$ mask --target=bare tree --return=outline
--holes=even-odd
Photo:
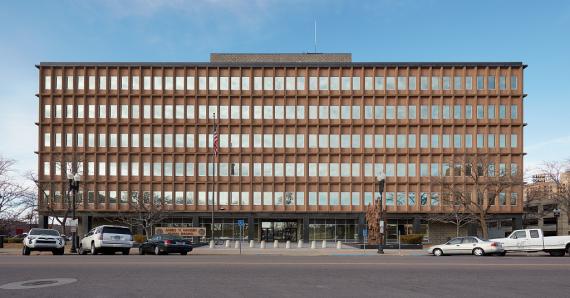
[[[153,235],[153,230],[155,226],[167,217],[168,213],[168,206],[164,201],[158,197],[154,197],[151,201],[149,192],[144,192],[142,196],[131,197],[128,201],[129,211],[118,211],[115,216],[108,219],[111,221],[117,222],[128,225],[132,228],[137,227],[143,230],[147,239]]]
[[[570,159],[564,162],[560,162],[556,161],[552,162],[545,162],[540,171],[545,175],[546,183],[549,187],[545,187],[542,196],[547,196],[555,202],[561,210],[570,214],[570,174],[567,173],[570,171]]]
[[[497,172],[496,165],[493,159],[488,156],[466,156],[462,158],[450,160],[447,167],[440,177],[434,177],[431,182],[440,188],[443,196],[452,198],[454,204],[460,205],[464,212],[473,216],[481,229],[483,239],[489,238],[487,222],[492,214],[490,209],[497,204],[497,199],[503,200],[507,200],[506,196],[500,197],[505,191],[514,186],[522,186],[522,174],[512,172],[508,173],[500,169]],[[447,207],[451,201],[446,201],[445,197],[443,201],[446,212],[452,210]],[[499,202],[499,204],[506,204],[506,202]]]
[[[18,209],[26,193],[27,189],[16,182],[12,174],[15,161],[11,159],[7,159],[0,156],[0,219],[15,218],[19,215]]]
[[[66,233],[67,222],[72,216],[74,207],[76,211],[83,201],[75,199],[75,206],[74,206],[72,194],[67,185],[66,173],[82,173],[82,163],[80,159],[71,156],[69,162],[62,162],[56,165],[65,178],[61,182],[48,180],[42,180],[38,175],[33,172],[27,173],[27,179],[33,183],[35,188],[29,195],[31,202],[37,201],[36,210],[46,214],[57,222],[61,227],[62,233]],[[63,189],[60,195],[52,194],[53,189]]]
[[[477,217],[472,213],[466,211],[460,199],[450,199],[447,197],[442,200],[450,200],[444,203],[444,205],[450,205],[452,206],[450,211],[445,213],[431,214],[428,218],[429,221],[455,225],[456,229],[456,237],[459,237],[461,227],[465,226],[471,223],[477,222]]]

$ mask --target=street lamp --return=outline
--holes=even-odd
[[[76,216],[75,214],[76,208],[76,195],[79,190],[79,185],[81,178],[79,174],[78,173],[72,174],[73,173],[68,173],[67,177],[69,190],[72,194],[72,219],[75,223]],[[77,253],[76,238],[76,233],[77,225],[74,230],[72,232],[72,246],[70,252],[71,253]]]
[[[380,172],[380,173],[377,178],[378,182],[378,191],[379,195],[376,201],[377,208],[378,206],[379,208],[379,240],[377,253],[380,254],[384,254],[383,246],[384,242],[384,220],[383,195],[383,191],[384,193],[386,174],[385,176],[384,172]]]
[[[553,211],[554,219],[555,217],[556,227],[556,235],[558,235],[558,218],[559,218],[561,214],[561,210],[559,208],[555,208]]]

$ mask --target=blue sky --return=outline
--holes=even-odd
[[[525,73],[525,92],[530,95],[525,99],[524,116],[528,125],[525,130],[526,166],[535,166],[546,160],[570,159],[570,1],[439,1],[433,0],[321,1],[169,0],[100,0],[93,1],[0,1],[0,155],[18,160],[17,169],[21,172],[36,170],[37,129],[34,123],[38,117],[37,98],[37,69],[33,66],[42,61],[208,61],[210,52],[300,52],[313,51],[313,21],[318,20],[318,52],[351,52],[355,61],[521,61],[529,65]]]

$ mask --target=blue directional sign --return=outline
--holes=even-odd
[[[368,237],[368,229],[363,229],[363,237],[366,238]]]
[[[244,220],[241,219],[237,221],[238,225],[241,227],[243,227],[245,224]]]

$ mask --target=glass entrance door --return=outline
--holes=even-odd
[[[297,222],[292,222],[276,221],[274,222],[262,222],[261,233],[261,240],[270,241],[276,241],[274,240],[283,241],[290,241],[294,242],[297,241]]]

